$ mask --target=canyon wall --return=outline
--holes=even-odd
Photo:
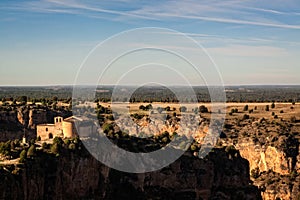
[[[49,123],[53,123],[53,118],[56,116],[68,117],[73,114],[69,111],[57,111],[46,109],[39,109],[26,106],[23,106],[14,111],[0,111],[0,141],[4,141],[17,139],[21,139],[24,134],[24,127],[29,138],[35,138],[36,134],[35,129],[37,124]]]
[[[170,165],[160,170],[153,172],[138,174],[123,173],[107,167],[96,160],[88,154],[68,151],[57,157],[52,154],[48,154],[44,153],[31,160],[26,161],[25,165],[20,165],[21,169],[8,170],[2,169],[0,173],[0,199],[22,199],[26,200],[37,199],[217,199],[234,199],[238,200],[243,199],[261,199],[260,192],[257,187],[251,185],[249,174],[249,165],[248,161],[238,156],[233,157],[229,157],[223,149],[217,149],[212,152],[204,159],[200,159],[187,152],[179,159]]]

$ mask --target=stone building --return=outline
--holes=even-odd
[[[80,134],[81,137],[87,137],[95,131],[96,131],[96,126],[88,121],[87,119],[80,118],[75,116],[71,116],[71,117],[64,119],[61,117],[55,117],[54,120],[54,124],[41,124],[37,125],[36,129],[37,131],[37,137],[39,137],[40,135],[41,140],[45,140],[55,138],[53,137],[71,138],[75,137]]]

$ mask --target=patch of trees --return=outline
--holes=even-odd
[[[202,105],[199,107],[199,112],[202,113],[208,113],[208,108],[206,106]]]
[[[139,108],[141,110],[147,111],[154,108],[151,106],[153,105],[149,104],[145,106],[144,105],[140,105]]]

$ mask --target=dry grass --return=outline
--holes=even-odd
[[[226,119],[238,118],[242,118],[246,113],[251,117],[257,118],[274,119],[274,116],[271,115],[273,111],[278,117],[278,119],[290,120],[294,116],[300,120],[300,102],[293,105],[290,103],[275,103],[275,108],[271,108],[271,102],[265,103],[237,103],[231,102],[226,104]],[[170,113],[176,112],[178,115],[180,106],[184,106],[187,108],[187,112],[192,112],[192,110],[198,106],[202,105],[206,106],[210,111],[211,107],[211,103],[186,103],[182,104],[174,103],[159,103],[153,102],[152,105],[155,110],[158,107],[166,108],[168,105],[171,109]],[[139,108],[140,104],[145,106],[150,103],[132,103],[128,104],[120,103],[119,105],[124,107],[129,106],[130,110],[130,113],[138,113],[149,114],[149,111],[141,111]],[[229,115],[232,109],[238,109],[238,113],[233,113],[233,115]],[[101,103],[101,105],[106,107],[111,105],[109,103]],[[248,105],[248,111],[244,111],[245,105]],[[205,117],[209,117],[210,114],[201,114]],[[266,105],[269,105],[269,111],[266,111]],[[248,112],[253,108],[253,114]],[[175,111],[172,110],[175,108]],[[283,111],[283,113],[279,112]],[[293,109],[290,108],[293,107]]]

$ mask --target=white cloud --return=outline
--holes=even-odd
[[[272,9],[268,7],[270,3],[266,0],[258,1],[249,1],[229,0],[225,1],[215,0],[205,1],[201,0],[173,1],[152,1],[144,2],[123,0],[121,1],[90,1],[68,0],[44,0],[42,1],[31,1],[25,2],[23,6],[17,6],[17,7],[37,12],[48,12],[59,13],[80,14],[91,17],[103,17],[104,14],[109,15],[111,19],[115,20],[117,18],[123,17],[123,20],[131,19],[154,20],[171,20],[175,18],[213,22],[234,24],[260,26],[288,29],[300,29],[300,24],[293,24],[287,23],[287,20],[276,19],[276,21],[270,16],[275,15],[286,15],[298,17],[300,12],[296,12],[299,7],[295,7],[294,12],[281,11],[279,8],[286,5],[290,6],[296,3],[292,0],[288,0],[281,4],[275,1],[275,6],[279,9]],[[115,9],[121,7],[125,8],[127,5],[127,9]],[[264,13],[268,13],[270,15],[265,15]]]
[[[235,56],[248,57],[276,57],[280,56],[280,57],[289,55],[287,50],[282,48],[271,46],[255,46],[237,45],[231,45],[229,46],[213,48],[207,48],[208,52],[212,54],[213,55],[215,54],[225,56],[232,56],[237,57]]]

